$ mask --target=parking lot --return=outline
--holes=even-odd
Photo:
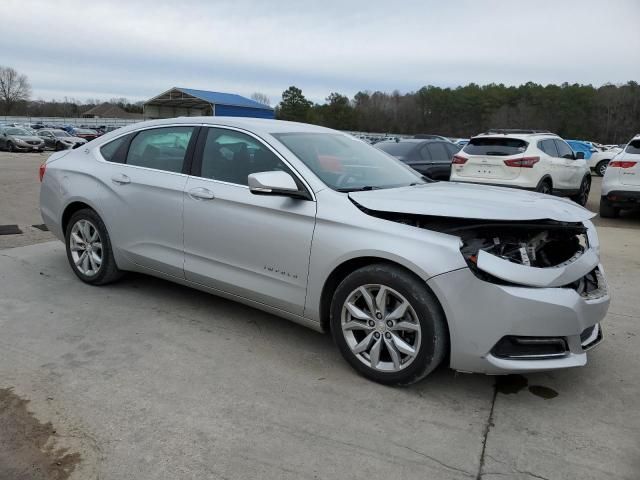
[[[280,478],[527,479],[636,479],[640,474],[640,311],[640,213],[627,213],[616,219],[595,219],[602,246],[602,260],[614,298],[604,325],[605,341],[591,353],[585,368],[523,376],[494,377],[456,373],[443,367],[419,384],[406,388],[387,388],[358,377],[341,358],[330,338],[254,309],[164,281],[132,273],[117,284],[99,288],[80,283],[69,269],[62,244],[35,226],[42,223],[38,210],[38,166],[48,154],[0,154],[0,225],[18,225],[23,234],[0,235],[0,454],[0,478],[13,478],[11,468],[34,465],[32,479]],[[597,212],[601,178],[594,177],[588,208]]]

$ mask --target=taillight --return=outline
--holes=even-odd
[[[465,164],[468,159],[465,157],[463,157],[458,155],[454,155],[452,158],[452,164],[456,164],[460,165]]]
[[[42,181],[46,171],[46,163],[42,163],[39,167],[39,177],[41,183]]]
[[[504,160],[505,165],[511,167],[532,168],[535,164],[539,162],[539,157],[522,157],[524,158],[516,159]]]
[[[629,168],[635,166],[637,162],[633,161],[611,161],[608,165],[608,167]]]

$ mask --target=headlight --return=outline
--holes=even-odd
[[[27,145],[27,143],[23,140],[16,138],[15,141],[16,144],[21,145]]]

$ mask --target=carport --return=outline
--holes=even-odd
[[[174,87],[169,90],[147,101],[144,105],[144,117],[150,119],[169,118],[183,116],[230,116],[241,117],[274,118],[274,110],[270,107],[236,94]]]

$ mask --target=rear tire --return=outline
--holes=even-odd
[[[605,218],[615,218],[619,216],[620,210],[618,207],[614,207],[605,197],[601,197],[600,202],[600,207],[599,209],[600,217]]]
[[[330,320],[332,335],[342,355],[353,368],[366,378],[387,385],[406,385],[419,381],[435,369],[444,359],[449,343],[446,321],[439,303],[433,294],[422,281],[400,267],[387,264],[374,264],[358,269],[346,277],[336,289],[331,303]]]
[[[109,236],[105,224],[95,211],[87,208],[78,211],[73,214],[67,225],[65,237],[67,256],[70,265],[73,271],[83,282],[93,285],[104,285],[115,281],[123,276],[123,272],[118,269],[114,258]]]
[[[553,194],[552,193],[552,185],[550,180],[549,179],[545,179],[540,182],[540,183],[536,189],[537,192],[549,195]]]
[[[595,171],[598,176],[603,177],[606,171],[609,161],[610,160],[601,160],[596,166]]]

